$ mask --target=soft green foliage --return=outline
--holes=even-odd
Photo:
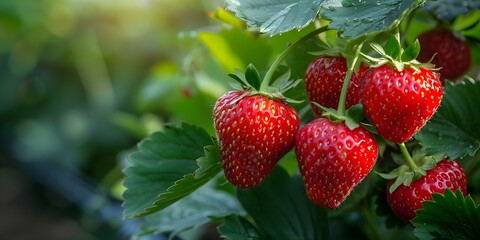
[[[124,216],[128,218],[148,215],[167,207],[173,203],[194,191],[221,171],[220,165],[210,164],[203,165],[206,170],[200,170],[202,173],[201,177],[195,179],[194,171],[198,169],[196,160],[205,156],[204,151],[204,147],[213,144],[211,138],[203,129],[187,124],[183,124],[180,126],[167,126],[164,132],[159,132],[155,133],[140,143],[137,151],[131,154],[129,158],[131,166],[127,167],[125,171],[127,178],[125,182],[127,189],[124,194],[125,201],[124,204],[125,209]],[[218,155],[212,156],[207,148],[207,154],[212,157],[216,157],[212,161],[218,161]],[[206,160],[198,160],[202,163]]]
[[[415,226],[414,235],[421,239],[480,239],[480,207],[476,205],[471,196],[464,197],[462,193],[458,190],[454,193],[448,188],[443,195],[439,194],[433,194],[433,201],[426,201],[422,203],[423,209],[417,211],[417,216],[412,220],[412,224]]]
[[[445,93],[440,107],[437,112],[430,121],[415,137],[426,149],[427,153],[431,155],[441,153],[445,154],[449,158],[454,159],[468,155],[472,156],[477,152],[480,147],[480,111],[478,111],[478,104],[480,101],[480,83],[466,80],[460,84],[454,85],[450,83],[445,86]]]
[[[196,191],[166,208],[161,211],[146,217],[144,222],[142,224],[142,232],[137,235],[142,235],[162,233],[169,233],[170,237],[178,234],[185,230],[198,227],[209,222],[214,218],[218,218],[226,216],[230,214],[245,214],[237,199],[232,195],[222,191],[213,189],[212,186],[207,185],[198,189]]]
[[[256,225],[260,228],[265,235],[267,239],[327,239],[328,233],[328,225],[327,214],[325,210],[313,204],[306,196],[301,176],[297,175],[290,177],[286,171],[280,166],[272,170],[272,171],[264,182],[257,188],[246,190],[239,189],[237,192],[238,198],[245,209],[255,221]]]
[[[244,218],[237,215],[230,215],[225,218],[225,223],[218,227],[219,232],[224,239],[231,240],[258,240],[262,239],[254,226]]]

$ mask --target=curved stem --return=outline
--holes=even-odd
[[[473,175],[476,171],[480,169],[480,151],[477,151],[473,158],[470,162],[466,167],[465,169],[465,173],[468,177],[469,176]]]
[[[359,59],[360,53],[364,42],[361,42],[357,47],[355,53],[353,61],[352,61],[350,66],[348,66],[348,69],[346,73],[342,87],[341,93],[337,110],[337,113],[341,116],[347,115],[346,114],[346,108],[345,110],[346,104],[346,99],[348,91],[348,88],[350,84],[351,77],[354,71],[355,67]]]
[[[276,70],[279,65],[286,57],[291,52],[301,44],[317,35],[328,30],[328,26],[323,26],[325,27],[318,28],[304,36],[289,46],[277,57],[268,70],[262,82],[259,90],[264,93],[268,88],[270,86],[270,82]]]
[[[415,171],[419,169],[420,168],[416,165],[404,143],[399,143],[398,146],[399,146],[403,156],[404,156],[406,163],[412,171]]]
[[[366,206],[362,206],[362,212],[363,216],[367,222],[367,234],[370,235],[370,238],[376,240],[382,239],[381,238],[377,228],[377,224],[375,221],[375,219],[370,209]]]

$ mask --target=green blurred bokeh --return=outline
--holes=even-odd
[[[226,77],[220,66],[207,55],[207,50],[197,38],[197,30],[210,28],[218,23],[207,14],[223,4],[219,1],[203,0],[178,1],[171,0],[1,0],[0,5],[0,180],[5,183],[0,185],[0,239],[18,239],[30,230],[31,236],[43,236],[47,239],[107,239],[114,236],[100,231],[115,232],[115,223],[103,229],[85,214],[86,210],[67,200],[55,186],[46,187],[42,179],[47,177],[36,168],[31,168],[32,164],[50,164],[58,170],[47,172],[49,177],[61,182],[60,173],[74,175],[93,186],[96,197],[121,201],[123,175],[121,171],[125,163],[125,157],[135,144],[150,133],[160,129],[165,122],[188,121],[204,127],[212,133],[211,107],[216,97],[226,89],[228,83],[216,80]],[[53,223],[49,225],[50,218],[45,218],[44,214],[69,222],[70,231],[55,234],[50,230],[62,227]],[[193,71],[205,68],[209,71]]]

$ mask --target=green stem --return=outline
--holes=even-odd
[[[363,42],[357,46],[354,57],[353,61],[352,61],[350,66],[348,66],[348,69],[346,73],[342,87],[341,93],[337,110],[337,113],[341,116],[345,116],[346,114],[346,100],[349,86],[351,78],[360,55],[361,49],[363,45]]]
[[[465,169],[465,173],[467,176],[471,176],[477,171],[480,169],[480,151],[477,151],[473,158],[470,162],[466,167]]]
[[[370,239],[376,240],[380,240],[381,238],[378,232],[377,225],[374,219],[374,217],[370,209],[366,206],[362,206],[362,213],[364,217],[367,222],[367,228],[368,226],[367,234],[370,235]]]
[[[265,92],[267,91],[269,86],[270,86],[270,82],[277,68],[280,64],[286,57],[290,53],[301,44],[319,34],[328,30],[328,26],[323,26],[325,27],[318,28],[304,36],[289,46],[277,57],[268,70],[261,84],[260,88],[260,92]]]
[[[399,143],[398,146],[399,146],[403,156],[404,156],[406,163],[410,168],[414,172],[420,168],[416,165],[404,143]]]

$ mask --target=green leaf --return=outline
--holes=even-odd
[[[221,171],[221,165],[206,164],[198,171],[201,173],[200,177],[195,178],[193,174],[198,168],[196,160],[205,156],[204,146],[208,145],[212,145],[212,140],[206,131],[201,128],[186,124],[180,126],[166,126],[164,132],[158,132],[143,140],[139,145],[138,150],[130,155],[129,158],[131,165],[124,170],[127,178],[124,184],[127,189],[124,194],[124,217],[128,218],[144,216],[155,212],[167,207],[192,192],[212,178]],[[210,162],[218,161],[218,157],[212,158]],[[212,151],[212,147],[206,147],[205,151]],[[211,155],[206,154],[211,157],[216,157]],[[204,162],[207,160],[198,160]]]
[[[230,73],[228,74],[226,74],[230,77],[235,80],[242,86],[246,86],[248,82],[245,80],[243,75],[238,76],[238,75]]]
[[[255,221],[258,228],[265,234],[268,239],[328,239],[328,218],[325,209],[315,205],[307,198],[301,176],[297,175],[290,177],[286,171],[280,167],[275,167],[264,182],[257,188],[246,190],[238,189],[237,194],[238,198],[245,209]]]
[[[415,228],[414,233],[419,239],[480,239],[480,207],[476,205],[471,196],[464,197],[460,190],[457,190],[454,194],[450,189],[446,189],[443,195],[437,193],[433,194],[433,201],[424,201],[422,204],[424,208],[416,212],[417,216],[412,221],[412,223]]]
[[[399,41],[398,40],[395,36],[392,36],[392,37],[388,39],[385,46],[385,50],[386,54],[390,56],[394,59],[398,59],[398,57],[400,57],[401,50],[401,46]]]
[[[211,186],[203,186],[193,193],[159,212],[146,217],[141,226],[142,231],[137,234],[141,236],[169,232],[170,238],[181,232],[189,229],[198,227],[212,221],[212,218],[220,218],[232,214],[246,214],[237,199],[232,195],[222,191],[213,189]]]
[[[470,11],[476,9],[480,9],[480,1],[475,1],[473,0],[469,1],[447,0],[433,0],[425,2],[425,5],[420,9],[423,11],[427,11],[433,13],[438,19],[442,19],[448,21],[454,20],[457,16],[466,14]]]
[[[253,64],[249,64],[246,69],[245,74],[245,78],[247,81],[254,89],[259,90],[262,80],[260,77],[260,73],[259,75],[258,71]]]
[[[369,34],[392,30],[393,28],[397,27],[401,20],[416,8],[425,1],[405,0],[387,0],[383,1],[373,0],[342,0],[344,1],[334,0],[323,5],[320,14],[323,17],[331,20],[330,27],[339,30],[342,37],[349,39],[355,39]]]
[[[225,218],[226,222],[218,227],[218,230],[222,238],[229,240],[260,240],[262,239],[254,226],[249,222],[245,219],[237,215],[230,215]]]
[[[205,177],[210,178],[217,172],[218,172],[221,167],[221,163],[220,159],[219,150],[218,146],[210,145],[204,148],[204,150],[205,156],[200,158],[196,161],[199,168],[195,171],[193,176],[197,179],[201,179]]]
[[[348,117],[357,122],[360,122],[364,117],[363,105],[360,103],[358,103],[347,110],[346,113]]]
[[[460,84],[454,85],[451,83],[446,84],[444,91],[444,95],[441,106],[429,122],[415,137],[425,148],[428,155],[434,155],[442,153],[451,159],[456,159],[467,155],[474,156],[480,147],[480,111],[478,111],[478,104],[480,101],[480,82],[465,81]]]
[[[260,32],[265,33],[271,36],[289,31],[293,29],[301,29],[305,27],[316,18],[321,4],[325,0],[265,0],[261,1],[257,0],[244,0],[240,1],[236,0],[227,0],[227,9],[235,13],[240,18],[246,21],[247,25],[254,28],[258,28]]]
[[[418,39],[416,41],[405,49],[401,56],[401,61],[404,62],[409,62],[415,59],[418,55],[420,51],[420,47],[421,47],[419,42]]]

